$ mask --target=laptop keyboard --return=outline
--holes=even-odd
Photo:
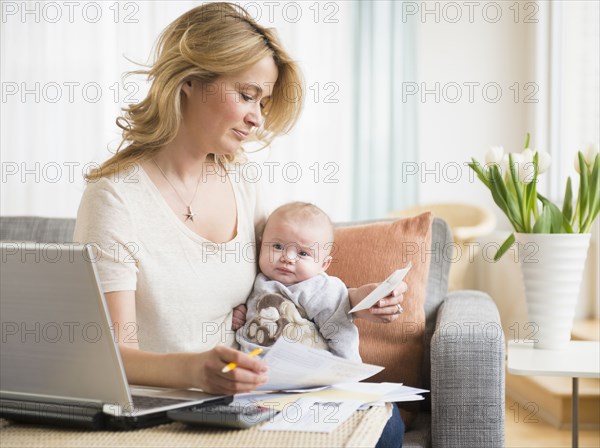
[[[133,395],[132,398],[134,407],[140,410],[144,410],[167,406],[176,405],[182,403],[187,403],[191,401],[189,400],[176,399],[157,397],[147,396]]]

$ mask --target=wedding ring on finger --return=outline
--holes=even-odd
[[[404,309],[402,308],[400,304],[396,304],[397,309],[397,313],[395,314],[399,314],[403,313]]]

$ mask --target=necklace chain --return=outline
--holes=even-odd
[[[187,208],[187,212],[182,215],[186,217],[185,222],[189,221],[190,219],[193,223],[195,214],[192,210],[191,206],[197,194],[199,185],[202,178],[202,174],[198,179],[194,194],[188,205],[185,201],[181,196],[175,187],[168,178],[165,173],[162,169],[158,164],[155,159],[152,159],[154,163],[157,167],[165,179],[173,189],[181,201]]]

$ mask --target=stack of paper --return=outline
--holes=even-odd
[[[372,406],[382,406],[387,402],[415,401],[424,399],[420,394],[428,392],[427,390],[404,386],[399,383],[344,383],[301,393],[256,393],[237,395],[233,403],[238,406],[254,404],[277,410],[280,413],[260,428],[266,430],[312,432],[330,432],[334,430],[352,415],[353,411],[366,409]]]
[[[391,402],[413,401],[425,399],[420,395],[428,390],[404,386],[400,383],[361,383],[357,382],[369,377],[382,370],[384,367],[358,363],[334,356],[328,352],[308,347],[298,343],[291,343],[280,337],[264,358],[269,367],[269,382],[258,390],[267,391],[284,391],[288,393],[257,393],[236,395],[233,405],[256,404],[274,409],[280,412],[272,420],[262,426],[262,430],[325,432],[331,432],[351,416],[354,411]]]
[[[292,343],[281,336],[262,359],[268,364],[268,373],[269,381],[257,390],[280,390],[301,389],[320,386],[325,386],[345,382],[356,382],[370,377],[381,371],[384,367],[355,362],[335,356],[324,350],[311,348],[298,342]]]

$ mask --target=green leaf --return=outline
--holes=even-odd
[[[549,224],[550,226],[548,230],[541,232],[533,232],[536,233],[560,233],[562,228],[563,220],[563,215],[560,209],[556,205],[546,198],[539,193],[538,196],[542,202],[544,206],[542,214],[547,211],[549,218]],[[541,225],[545,226],[546,222]]]
[[[490,165],[485,171],[476,159],[472,158],[472,162],[467,164],[476,174],[477,176],[491,192],[493,200],[504,213],[517,231],[523,231],[520,221],[520,217],[518,209],[515,204],[515,200],[507,189],[499,169],[498,165]]]
[[[551,228],[550,233],[561,233],[562,226],[563,222],[563,215],[560,209],[555,204],[551,203],[548,206],[550,210],[551,218]]]
[[[490,188],[490,183],[482,169],[481,165],[476,159],[472,158],[472,162],[467,165],[476,173],[478,178],[485,184],[488,189]]]
[[[522,231],[518,222],[518,211],[515,206],[514,201],[510,196],[503,179],[498,167],[493,165],[490,170],[492,180],[490,190],[492,192],[492,196],[495,202],[505,214],[513,226],[517,231]]]
[[[579,230],[584,233],[588,232],[595,219],[600,211],[600,155],[596,154],[589,183],[589,212],[582,229]]]
[[[589,177],[588,168],[583,156],[580,150],[578,154],[580,170],[580,180],[579,193],[580,205],[579,214],[580,232],[582,228],[587,216],[588,207]]]
[[[575,230],[575,224],[579,215],[579,194],[576,199],[575,206],[572,219],[571,220],[571,225],[574,230],[574,233],[576,233]]]
[[[524,148],[527,149],[529,147],[530,139],[530,134],[528,133],[527,132],[525,144]]]
[[[535,211],[535,209],[537,198],[537,174],[536,177],[534,181],[528,186],[528,198],[527,209],[528,215],[534,214],[535,217],[534,209]]]
[[[496,253],[494,257],[494,261],[498,261],[504,254],[515,242],[515,237],[513,232],[505,241],[504,241]]]
[[[515,195],[517,199],[518,205],[518,221],[522,229],[526,229],[524,221],[524,208],[523,193],[518,176],[517,170],[512,160],[512,154],[509,153],[509,169],[511,174],[512,182],[515,191]]]
[[[506,189],[506,186],[503,179],[498,166],[494,165],[490,167],[490,176],[492,184],[498,192],[502,197],[504,201],[508,201],[508,193]]]
[[[498,170],[496,166],[492,166],[490,169],[490,189],[493,198],[495,202],[505,214],[508,214],[507,202],[507,197],[506,188],[502,179],[499,175]]]
[[[552,219],[551,215],[550,208],[544,203],[543,209],[535,224],[533,228],[533,233],[550,233],[551,228],[553,224],[551,223]]]
[[[472,158],[472,162],[467,164],[476,174],[477,176],[491,192],[493,200],[504,213],[517,231],[523,230],[518,222],[518,210],[515,208],[514,203],[510,197],[501,174],[497,165],[491,165],[485,172],[481,165],[476,159]],[[517,221],[514,220],[516,216]]]
[[[563,204],[563,215],[569,223],[573,215],[572,200],[572,188],[571,179],[572,178],[568,177],[567,181],[565,194]]]
[[[591,175],[589,179],[589,209],[592,210],[600,201],[600,154],[596,154],[594,162],[592,166],[592,171]]]
[[[534,169],[533,178],[531,182],[526,186],[525,191],[526,205],[525,203],[526,217],[525,216],[526,223],[526,227],[528,230],[531,228],[530,224],[531,216],[535,207],[535,202],[537,199],[536,189],[537,185],[538,171],[538,153],[536,152],[533,159],[533,165]]]
[[[524,230],[520,222],[520,216],[517,204],[516,203],[515,193],[511,183],[505,184],[499,169],[496,167],[493,173],[495,177],[495,184],[505,201],[508,210],[505,213],[516,231],[520,232]]]
[[[593,210],[591,210],[585,223],[584,224],[583,228],[580,229],[580,233],[588,233],[590,230],[591,226],[598,215],[600,211],[600,204],[596,203],[596,204]]]
[[[563,230],[564,228],[565,232],[560,232],[563,233],[574,233],[574,232],[569,220],[567,220],[563,213]]]

